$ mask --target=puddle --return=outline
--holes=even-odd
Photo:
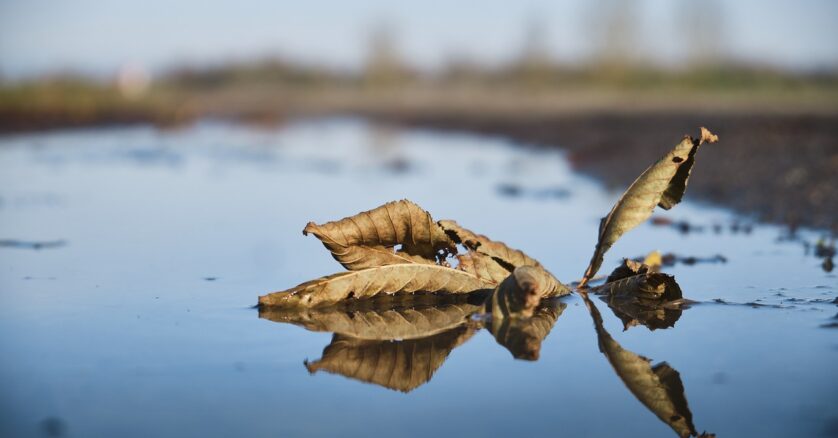
[[[565,434],[571,436],[676,436],[675,431],[713,432],[721,436],[826,436],[838,425],[836,307],[838,280],[822,266],[828,258],[814,255],[822,233],[776,227],[757,225],[721,210],[688,201],[625,235],[607,254],[600,273],[608,273],[625,257],[641,257],[655,250],[674,258],[662,271],[675,276],[685,298],[697,302],[674,315],[612,309],[599,298],[565,297],[541,315],[540,326],[488,326],[469,317],[471,303],[453,303],[442,309],[417,304],[390,312],[390,317],[443,315],[450,324],[382,339],[374,331],[378,309],[355,309],[333,314],[267,315],[252,308],[258,296],[343,270],[315,238],[300,234],[307,221],[322,223],[407,197],[441,219],[449,219],[529,253],[565,283],[579,280],[593,252],[599,221],[620,194],[573,173],[562,152],[531,149],[492,137],[377,128],[355,120],[333,119],[293,124],[272,130],[209,122],[166,133],[145,127],[82,130],[0,137],[0,238],[18,243],[71,242],[40,252],[13,245],[0,246],[0,435],[133,436],[167,435],[490,436]],[[652,357],[642,380],[636,383],[619,358]],[[670,398],[667,407],[649,407],[656,390]],[[361,317],[370,323],[365,332],[354,326]],[[654,332],[639,322],[657,318]],[[662,384],[643,391],[643,381]]]

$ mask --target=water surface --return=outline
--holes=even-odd
[[[411,199],[440,219],[447,218],[529,253],[566,283],[580,278],[594,248],[598,222],[620,194],[606,191],[595,181],[574,174],[561,151],[539,149],[495,138],[376,127],[357,120],[329,119],[258,129],[210,121],[172,132],[143,127],[67,131],[0,137],[0,316],[0,432],[5,436],[373,436],[675,436],[674,432],[629,391],[598,346],[603,330],[626,350],[678,370],[695,427],[722,436],[838,436],[837,331],[822,326],[835,322],[836,279],[800,241],[778,240],[786,231],[772,225],[741,229],[745,219],[689,201],[657,216],[703,227],[699,232],[682,233],[675,227],[646,224],[627,234],[608,254],[601,272],[608,273],[623,257],[640,257],[653,250],[697,257],[724,256],[726,263],[677,264],[664,270],[676,277],[686,297],[701,303],[683,312],[673,328],[650,330],[641,325],[627,329],[602,300],[592,300],[604,319],[599,331],[578,295],[561,299],[562,308],[535,361],[517,360],[486,330],[477,330],[450,351],[428,381],[404,392],[323,371],[310,374],[303,362],[320,360],[333,334],[264,319],[254,307],[257,296],[342,270],[317,240],[300,234],[307,221],[331,221],[401,198]],[[821,234],[803,230],[802,239],[814,242]]]

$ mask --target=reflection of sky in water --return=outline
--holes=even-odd
[[[119,128],[4,137],[0,142],[0,238],[35,241],[66,240],[66,247],[38,251],[0,247],[0,353],[4,358],[1,368],[0,424],[27,435],[46,417],[59,417],[71,435],[147,435],[177,430],[179,435],[237,435],[378,434],[414,436],[433,434],[503,435],[563,432],[568,434],[670,436],[671,432],[631,396],[598,351],[591,320],[578,299],[572,296],[534,364],[515,360],[484,331],[453,352],[431,382],[406,395],[322,373],[309,377],[301,361],[318,357],[331,336],[258,319],[252,306],[259,295],[342,269],[315,240],[299,234],[306,222],[337,219],[394,199],[410,198],[439,218],[453,218],[465,226],[527,251],[566,282],[580,278],[593,249],[598,221],[619,194],[604,192],[596,182],[573,174],[560,152],[512,148],[503,139],[376,128],[352,120],[298,123],[281,130],[254,130],[212,122],[165,133],[148,128]],[[640,256],[654,249],[689,256],[725,255],[729,263],[670,267],[688,299],[783,304],[782,309],[706,304],[686,310],[674,329],[651,332],[640,326],[621,333],[622,325],[602,304],[606,327],[625,349],[668,363],[680,372],[697,428],[731,436],[816,435],[836,424],[835,331],[818,327],[835,314],[834,304],[787,302],[788,298],[834,299],[836,281],[797,243],[775,243],[779,228],[758,226],[750,235],[706,232],[683,235],[670,228],[643,225],[623,238],[606,256],[605,273],[623,256]],[[688,202],[660,215],[705,226],[732,221],[727,213]],[[498,185],[570,191],[563,199],[498,195]]]

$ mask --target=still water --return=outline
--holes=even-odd
[[[0,435],[5,436],[514,436],[677,436],[673,430],[630,391],[600,346],[606,343],[677,371],[695,430],[726,436],[838,436],[838,331],[834,328],[838,282],[804,244],[818,240],[820,232],[805,229],[793,240],[778,226],[755,226],[731,213],[688,201],[656,217],[699,227],[686,233],[673,226],[646,224],[627,234],[609,252],[600,272],[607,273],[624,257],[641,257],[653,250],[685,257],[722,257],[727,262],[681,263],[663,269],[676,277],[685,297],[699,302],[683,312],[673,328],[650,330],[641,324],[626,328],[603,301],[593,297],[591,312],[577,294],[557,302],[558,313],[535,361],[517,359],[486,330],[476,329],[465,307],[458,323],[434,334],[434,339],[375,341],[373,357],[361,350],[337,351],[347,334],[332,335],[327,325],[275,322],[253,308],[258,296],[343,270],[315,238],[300,233],[307,222],[336,220],[396,199],[410,198],[439,219],[449,219],[529,253],[565,282],[579,280],[593,251],[599,221],[620,194],[573,172],[562,151],[540,149],[492,137],[386,128],[353,119],[300,121],[276,128],[256,128],[209,121],[170,132],[147,127],[79,130],[1,137],[0,147]],[[410,382],[375,378],[397,359],[413,373]],[[702,149],[694,172],[703,170],[700,157],[725,143]]]

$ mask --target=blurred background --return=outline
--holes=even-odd
[[[641,260],[656,249],[688,299],[701,304],[677,314],[677,328],[648,330],[599,302],[606,329],[629,351],[665,363],[666,385],[697,429],[725,436],[838,436],[835,240],[838,220],[838,0],[566,0],[549,1],[219,0],[0,0],[0,437],[53,436],[443,436],[544,436],[560,429],[568,435],[670,437],[672,416],[657,418],[616,377],[579,296],[565,297],[566,309],[542,345],[538,362],[518,361],[488,332],[451,341],[445,331],[429,336],[433,357],[388,338],[385,348],[289,318],[290,324],[259,318],[256,297],[342,270],[316,240],[299,233],[306,222],[324,223],[406,197],[434,214],[525,251],[567,284],[581,277],[594,246],[602,217],[642,171],[703,125],[720,137],[718,144],[702,145],[684,202],[626,234],[609,252],[599,272],[605,274],[627,257]],[[367,369],[379,376],[425,376],[410,395],[368,384]],[[309,374],[318,356],[350,371]],[[416,360],[385,359],[394,346]]]
[[[280,122],[293,117],[347,114],[406,124],[492,132],[535,143],[559,145],[573,151],[575,166],[603,177],[609,185],[629,182],[638,169],[609,161],[616,147],[633,149],[640,166],[680,137],[704,123],[723,137],[725,145],[712,174],[697,180],[699,196],[774,220],[832,226],[838,196],[829,177],[838,173],[834,116],[838,108],[838,3],[826,0],[725,1],[663,0],[399,2],[360,0],[337,2],[311,1],[195,2],[43,1],[6,0],[0,3],[0,132],[135,122],[175,127],[204,117],[227,118],[259,124]],[[777,192],[793,205],[772,203]]]

